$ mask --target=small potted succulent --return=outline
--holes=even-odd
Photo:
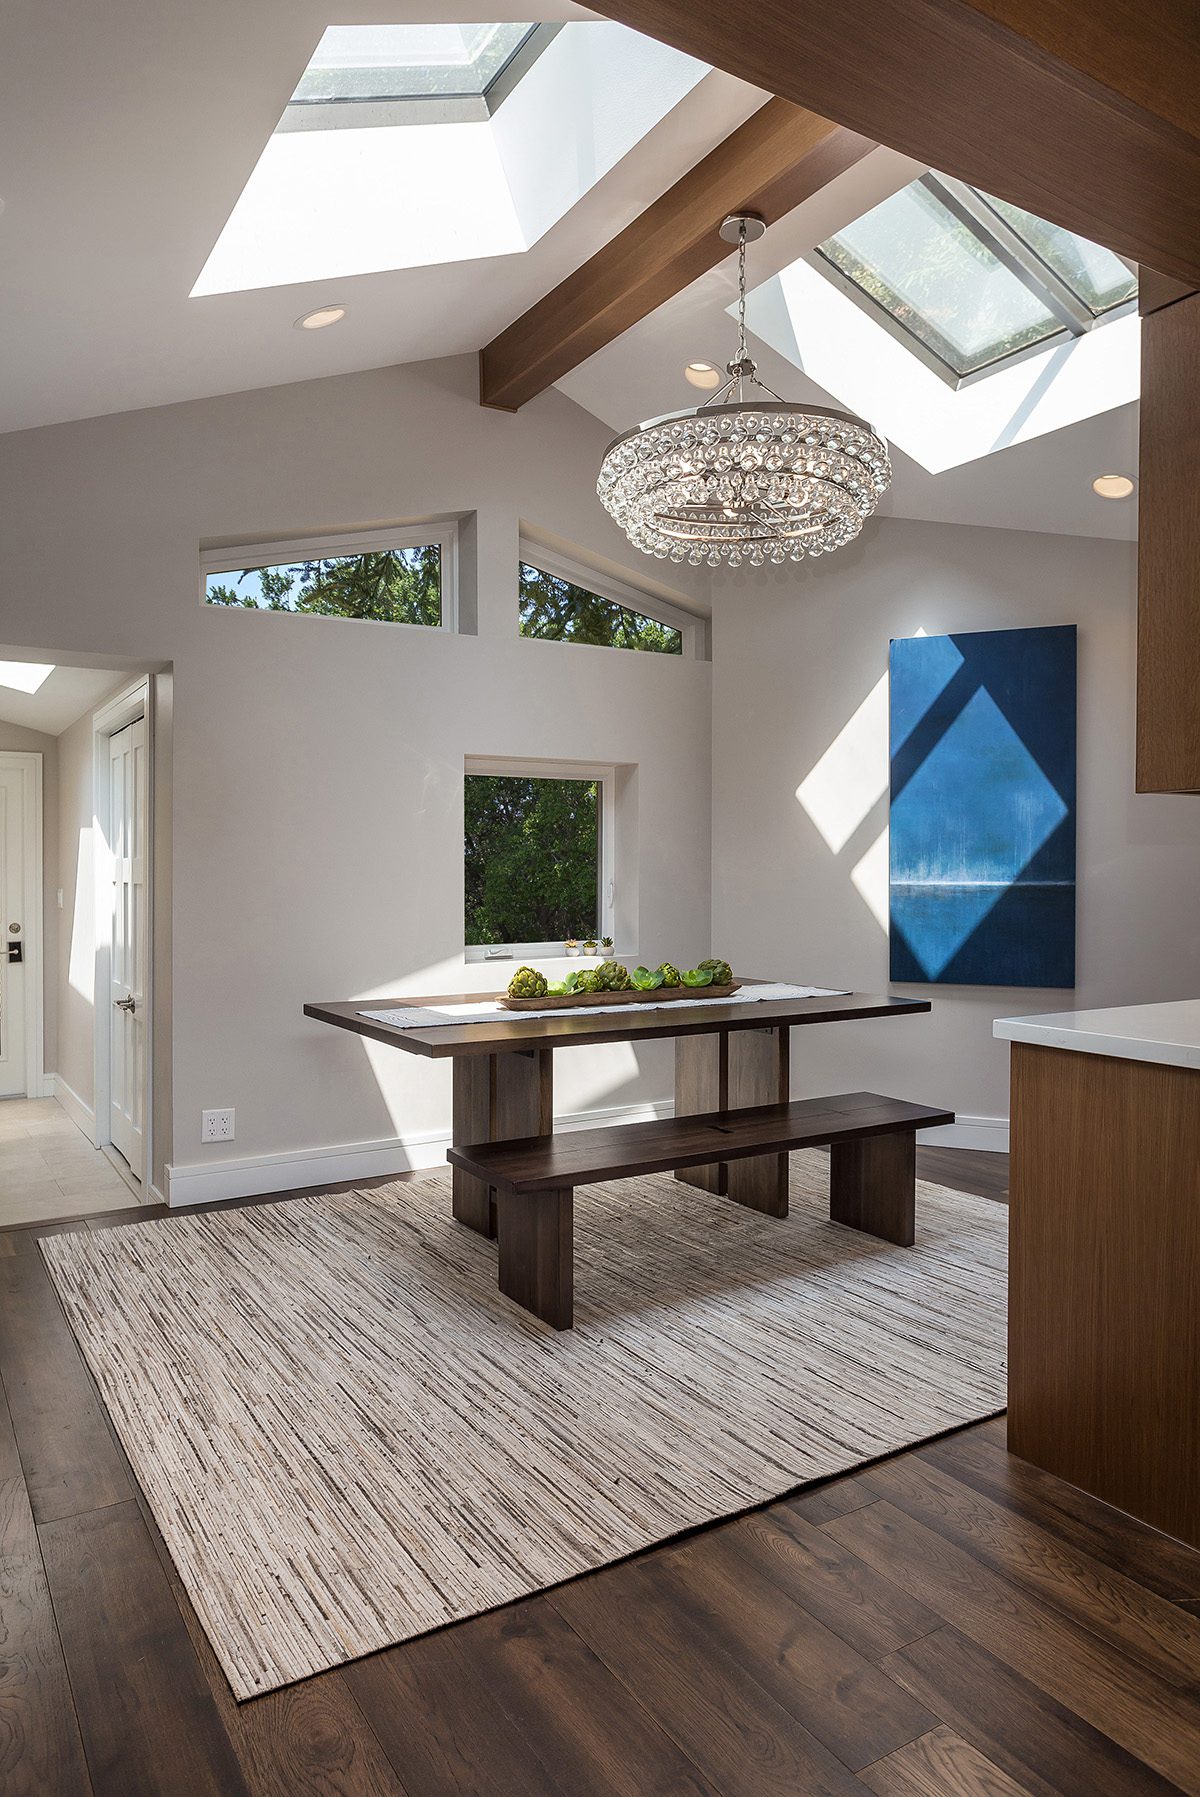
[[[600,939],[600,948],[602,952],[606,957],[612,954],[614,943],[612,938],[607,936]]]
[[[580,945],[577,939],[571,938],[567,938],[564,943],[565,954],[569,957],[578,957],[580,950]]]
[[[595,938],[590,936],[582,943],[582,952],[588,956],[594,956],[597,952],[599,945]]]

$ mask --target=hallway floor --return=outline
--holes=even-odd
[[[103,1153],[94,1148],[57,1099],[0,1099],[0,1228],[39,1223],[138,1206],[140,1200]]]

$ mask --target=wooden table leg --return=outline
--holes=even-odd
[[[727,1034],[709,1034],[677,1037],[675,1044],[675,1112],[677,1116],[699,1114],[728,1109]],[[727,1169],[724,1163],[713,1163],[676,1170],[675,1179],[718,1195],[724,1195],[727,1189]]]
[[[728,1108],[733,1109],[787,1102],[790,1096],[790,1032],[789,1028],[731,1032],[726,1039],[728,1052]],[[788,1215],[789,1156],[785,1153],[750,1157],[727,1164],[727,1193],[730,1198],[748,1208],[781,1219]]]
[[[499,1286],[500,1292],[559,1331],[573,1327],[573,1189],[563,1188],[520,1194],[504,1190],[499,1193]]]
[[[501,1054],[455,1056],[453,1063],[452,1141],[460,1145],[552,1133],[553,1121],[552,1050],[547,1048]],[[484,1182],[456,1167],[453,1171],[453,1215],[457,1221],[492,1239],[497,1234],[495,1191]]]
[[[830,1218],[835,1222],[869,1233],[896,1245],[911,1246],[915,1238],[915,1132],[908,1131],[831,1145],[830,1158]]]
[[[732,1031],[676,1038],[676,1116],[786,1102],[790,1095],[790,1029],[785,1027]],[[784,1217],[788,1214],[788,1155],[764,1155],[728,1163],[716,1163],[677,1171],[676,1178],[771,1216]]]

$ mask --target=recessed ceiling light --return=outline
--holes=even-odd
[[[691,361],[684,368],[685,378],[694,386],[702,389],[713,390],[721,384],[722,378],[720,371],[712,364],[706,361]]]
[[[1104,474],[1095,478],[1092,484],[1094,492],[1101,497],[1114,500],[1128,498],[1134,490],[1134,481],[1126,475],[1114,474]]]
[[[346,315],[346,307],[339,305],[328,305],[314,310],[295,321],[295,328],[306,330],[318,330],[340,322]]]
[[[27,694],[35,694],[55,670],[54,664],[39,664],[10,661],[0,661],[0,685]]]

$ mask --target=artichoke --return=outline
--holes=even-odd
[[[683,983],[683,976],[673,964],[664,962],[657,970],[662,977],[661,984],[669,988],[680,987]]]
[[[527,966],[522,966],[517,970],[508,986],[508,996],[512,998],[536,998],[546,995],[548,991],[548,983],[544,974]]]
[[[712,984],[720,986],[732,983],[733,977],[731,966],[727,961],[719,958],[710,958],[702,961],[698,964],[701,969],[711,969],[713,976]]]
[[[597,970],[601,977],[605,990],[620,991],[629,989],[632,983],[628,968],[623,964],[613,960],[605,960]]]
[[[664,982],[661,970],[652,971],[643,966],[639,966],[633,970],[631,977],[633,987],[644,992],[660,988]]]
[[[711,968],[703,966],[684,971],[682,978],[684,985],[690,987],[704,987],[713,983],[713,972]]]
[[[580,974],[575,989],[580,992],[596,993],[606,991],[606,982],[599,968],[588,970]]]

